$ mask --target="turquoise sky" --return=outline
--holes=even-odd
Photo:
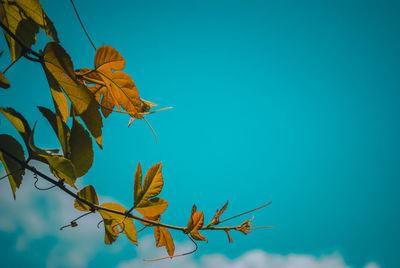
[[[161,195],[170,202],[163,221],[186,226],[193,203],[210,219],[217,208],[230,201],[226,216],[233,215],[272,201],[271,206],[254,214],[256,225],[274,225],[275,229],[259,230],[246,236],[233,234],[234,244],[228,244],[225,233],[205,233],[211,242],[202,244],[197,255],[219,253],[234,258],[254,248],[283,255],[291,253],[316,255],[339,253],[350,267],[362,267],[371,260],[384,268],[400,267],[400,260],[396,253],[400,248],[399,183],[400,167],[400,1],[231,1],[125,1],[75,1],[81,16],[96,46],[112,45],[128,60],[125,69],[135,81],[142,98],[158,103],[161,107],[174,106],[173,110],[165,111],[147,117],[158,135],[158,145],[145,122],[136,120],[130,128],[126,128],[129,118],[115,113],[107,119],[103,131],[104,151],[96,147],[94,168],[83,179],[83,184],[94,184],[99,195],[111,197],[129,207],[133,198],[133,176],[138,160],[146,170],[155,163],[162,161],[165,187]],[[43,147],[56,147],[57,142],[47,123],[36,108],[37,105],[52,107],[48,86],[39,65],[22,59],[6,73],[12,88],[1,91],[0,106],[13,106],[32,122],[38,120],[37,144]],[[79,25],[69,1],[43,1],[43,6],[57,28],[62,45],[72,57],[75,68],[92,67],[94,51]],[[8,267],[26,265],[43,266],[53,244],[63,243],[53,236],[37,237],[26,250],[15,249],[20,228],[12,232],[0,230],[1,263]],[[129,246],[116,253],[108,246],[88,263],[90,267],[115,267],[119,260],[135,256],[135,248]],[[0,132],[15,135],[14,131],[5,119],[0,118]],[[43,49],[47,39],[42,33],[34,49]],[[0,59],[1,70],[11,61],[5,52]],[[1,217],[9,217],[4,211],[12,210],[12,204],[0,207]],[[1,50],[7,50],[5,39],[1,37]],[[174,232],[177,241],[183,241],[186,237]],[[7,181],[1,181],[0,188],[8,188]]]

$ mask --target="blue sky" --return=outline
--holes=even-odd
[[[289,254],[320,260],[325,255],[343,263],[331,267],[363,267],[372,261],[383,268],[400,267],[400,261],[396,254],[400,237],[397,193],[399,188],[400,132],[400,74],[400,3],[396,1],[263,1],[120,1],[112,4],[108,1],[77,1],[76,5],[85,24],[96,45],[112,45],[128,60],[125,69],[134,79],[142,98],[174,109],[147,117],[160,138],[158,145],[145,122],[136,120],[130,128],[125,127],[130,119],[123,115],[113,114],[105,122],[103,138],[104,151],[95,148],[95,161],[92,169],[82,180],[82,185],[93,184],[104,200],[114,200],[130,207],[132,200],[133,173],[139,160],[145,170],[157,162],[162,162],[165,185],[162,195],[170,204],[163,221],[185,226],[193,203],[209,218],[228,199],[230,203],[226,215],[233,215],[271,201],[271,206],[256,213],[254,223],[258,225],[275,225],[274,229],[255,231],[247,236],[233,234],[234,244],[228,244],[224,233],[207,233],[208,240],[190,261],[202,263],[201,257],[219,253],[232,260],[261,249],[261,254],[276,254],[287,261]],[[32,176],[28,175],[14,203],[6,181],[1,181],[2,196],[0,230],[0,247],[5,254],[1,261],[8,267],[21,265],[62,267],[59,255],[86,256],[68,265],[79,267],[115,267],[136,257],[151,258],[154,253],[150,246],[143,254],[123,240],[110,247],[102,245],[103,234],[95,226],[97,218],[87,219],[87,227],[59,232],[58,228],[79,213],[73,211],[71,200],[59,193],[32,191]],[[53,107],[43,72],[37,64],[22,60],[6,73],[12,88],[1,91],[0,106],[13,106],[32,122],[38,120],[37,143],[43,147],[57,147],[57,139],[35,105]],[[72,57],[75,68],[92,67],[94,52],[79,25],[69,1],[42,1],[44,8],[56,26],[63,46]],[[0,133],[17,134],[3,117],[0,122]],[[42,49],[48,39],[41,33],[35,49]],[[0,59],[3,70],[10,60],[6,52]],[[184,244],[184,236],[173,232],[174,238]],[[2,36],[1,49],[7,49]]]

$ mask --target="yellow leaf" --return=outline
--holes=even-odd
[[[96,205],[100,204],[99,203],[96,191],[92,185],[88,185],[79,191],[77,194],[79,197],[87,201]],[[90,211],[91,209],[89,206],[80,201],[76,199],[75,198],[74,207],[77,209],[83,211]]]
[[[1,151],[0,152],[0,159],[4,166],[5,170],[8,175],[9,182],[12,190],[14,199],[16,198],[15,191],[16,193],[16,188],[19,188],[23,178],[22,176],[25,174],[25,170],[20,164],[10,157]],[[0,134],[0,140],[1,148],[5,150],[13,155],[18,159],[25,162],[25,158],[23,149],[21,145],[12,137],[8,135]]]
[[[142,192],[143,194],[142,198],[143,200],[147,200],[152,197],[156,196],[161,192],[163,185],[163,177],[161,171],[162,167],[162,163],[158,163],[150,167],[145,176],[143,183],[143,188]]]
[[[93,97],[92,96],[86,86],[77,80],[75,73],[74,74],[73,64],[70,57],[62,47],[58,43],[52,42],[46,45],[44,52],[44,62],[45,66],[49,72],[54,78],[64,91],[70,100],[77,114],[80,115],[86,111]]]
[[[48,35],[49,38],[56,42],[59,42],[56,30],[53,24],[46,14],[43,10],[39,0],[14,0],[17,5],[24,11],[24,13],[40,26],[44,32]]]
[[[140,162],[138,162],[137,168],[135,173],[134,186],[134,204],[138,204],[140,200],[142,193],[142,171]]]
[[[57,114],[59,114],[64,122],[66,123],[69,116],[69,110],[68,101],[65,95],[60,88],[60,87],[57,82],[54,78],[45,67],[44,69],[48,82]]]
[[[70,136],[70,131],[68,127],[64,122],[59,115],[54,114],[51,110],[47,109],[48,108],[37,106],[40,111],[46,118],[52,127],[57,136],[64,154],[64,156],[70,159],[69,154],[70,156],[70,146],[68,140],[69,142]]]
[[[111,69],[116,70],[121,70],[124,68],[125,64],[125,60],[122,56],[116,49],[112,47],[107,45],[103,45],[96,50],[96,53],[94,59],[94,64],[96,69],[100,70],[111,71]]]
[[[28,123],[24,117],[19,113],[17,111],[10,107],[5,107],[7,108],[0,107],[0,112],[9,120],[19,133],[23,139],[26,144],[28,144],[30,135],[31,135],[31,129]]]
[[[165,200],[161,198],[152,198],[154,199],[146,200],[140,202],[136,209],[138,212],[147,217],[155,217],[161,214],[166,210],[168,206],[168,202]]]
[[[171,258],[173,257],[175,249],[175,246],[172,237],[167,228],[160,226],[155,226],[154,229],[154,234],[156,242],[156,247],[158,247],[165,246],[168,254]]]
[[[5,0],[0,2],[0,20],[26,47],[30,48],[35,43],[36,39],[36,33],[38,33],[38,25],[30,18],[26,14],[14,1]],[[11,57],[14,62],[23,55],[23,48],[10,36],[3,30],[5,36],[9,47]]]
[[[116,225],[120,227],[123,232],[133,244],[137,245],[137,234],[136,229],[133,222],[133,219],[129,217],[126,217],[123,215],[118,214],[102,210],[99,210],[99,211],[103,218],[106,226],[106,220],[111,220],[115,221],[111,223],[108,225],[113,224],[111,228],[113,230],[111,231],[116,230],[118,229]],[[126,209],[119,204],[113,203],[105,203],[100,206],[102,207],[110,209],[124,213],[126,213]],[[107,231],[112,234],[113,234],[113,232],[109,232],[110,228],[105,227],[106,229],[106,236],[105,241],[107,245]],[[111,243],[115,241],[116,240],[112,241],[111,242]]]
[[[79,122],[78,120],[74,118],[70,136],[69,141],[69,145],[71,154],[70,155],[70,159],[73,164],[75,168],[75,173],[77,177],[80,177],[87,173],[92,165],[93,161],[93,154],[92,141],[88,133]]]
[[[0,71],[0,87],[6,89],[10,87],[10,85],[8,81],[4,75],[3,72]]]

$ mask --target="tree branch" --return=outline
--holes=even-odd
[[[22,167],[31,171],[60,189],[72,197],[85,204],[90,207],[92,211],[101,210],[128,217],[140,221],[157,226],[161,226],[167,228],[177,230],[184,232],[188,229],[185,227],[175,226],[151,220],[134,215],[127,211],[125,213],[123,212],[107,208],[94,204],[82,198],[67,188],[62,180],[58,181],[52,178],[41,172],[34,167],[29,165],[25,162],[21,160],[16,157],[11,153],[4,149],[0,147],[0,151],[11,158],[15,161],[19,163]],[[226,227],[214,227],[204,226],[198,230],[220,230],[227,231],[237,229],[241,227],[241,225],[236,226]]]

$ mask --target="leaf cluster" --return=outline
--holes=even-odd
[[[185,234],[197,245],[195,241],[208,241],[206,237],[199,232],[203,230],[221,230],[227,233],[229,242],[233,242],[229,231],[236,230],[246,234],[252,229],[250,219],[237,226],[217,227],[221,222],[249,213],[246,212],[221,221],[220,218],[227,208],[228,202],[217,212],[208,224],[204,226],[204,215],[194,204],[186,227],[180,227],[162,223],[161,219],[168,206],[168,202],[159,196],[164,186],[164,179],[162,173],[162,164],[158,163],[150,167],[143,178],[142,168],[139,161],[134,175],[132,206],[128,209],[117,203],[100,203],[94,185],[86,186],[75,193],[67,187],[78,190],[76,185],[77,179],[85,175],[92,166],[94,156],[92,139],[102,149],[102,135],[103,121],[113,112],[128,114],[130,118],[128,126],[136,119],[145,119],[146,115],[157,112],[151,110],[156,104],[142,99],[136,86],[130,75],[123,71],[126,62],[122,55],[113,47],[104,45],[95,50],[93,68],[82,67],[76,70],[70,56],[61,45],[54,25],[42,8],[39,0],[1,0],[0,5],[0,25],[3,30],[12,62],[6,70],[22,57],[40,64],[48,81],[50,95],[54,105],[54,111],[45,107],[36,107],[50,125],[59,142],[59,148],[53,149],[41,148],[35,141],[36,121],[32,127],[22,115],[11,107],[0,107],[0,112],[17,130],[23,141],[23,145],[10,135],[0,133],[0,161],[5,168],[14,199],[27,169],[58,187],[66,193],[75,198],[74,206],[78,211],[87,212],[71,222],[69,226],[76,227],[78,219],[90,214],[97,213],[101,216],[105,231],[104,243],[113,244],[122,232],[133,244],[138,245],[138,232],[135,227],[140,224],[147,228],[153,228],[156,247],[165,247],[169,258],[181,255],[175,255],[175,245],[169,229],[178,230]],[[43,30],[50,40],[40,52],[32,51],[39,29]],[[48,166],[51,173],[57,180],[50,178],[29,165],[30,160],[40,161]],[[4,73],[0,71],[0,87],[6,89],[11,86]]]

